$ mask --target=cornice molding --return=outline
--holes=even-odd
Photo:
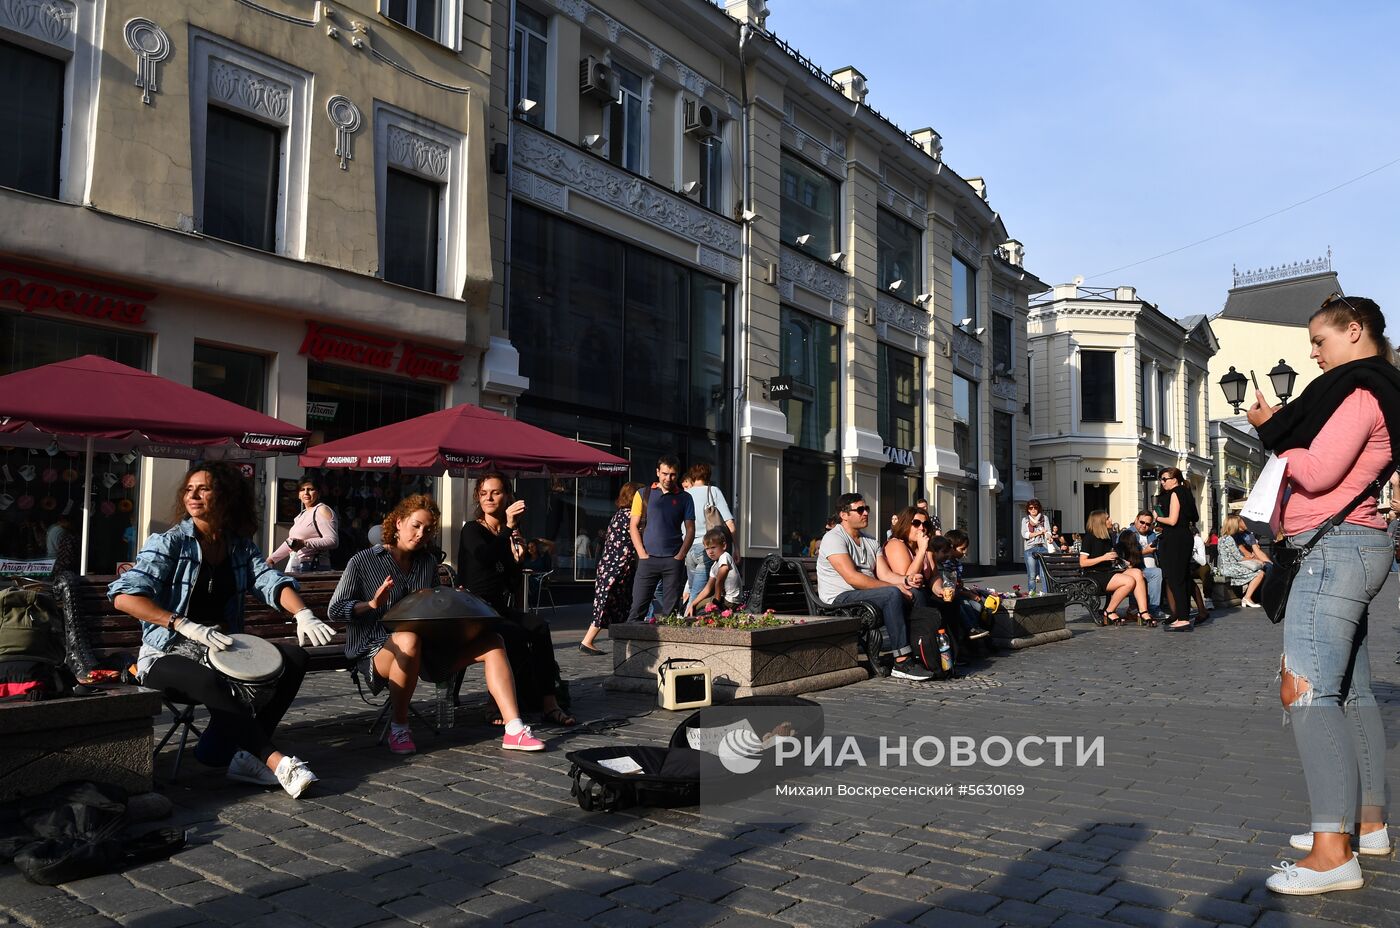
[[[68,0],[0,0],[0,28],[10,30],[46,44],[73,51],[76,43],[76,6]]]
[[[809,257],[800,254],[784,246],[779,257],[779,270],[780,280],[799,285],[810,291],[835,302],[844,303],[847,297],[848,279],[846,275]]]

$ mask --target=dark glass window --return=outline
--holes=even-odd
[[[59,195],[65,66],[63,62],[7,42],[0,41],[0,86],[6,89],[0,96],[0,122],[6,129],[0,136],[0,185],[54,198]]]
[[[1080,363],[1081,419],[1086,422],[1101,421],[1116,421],[1115,399],[1115,375],[1116,353],[1112,351],[1094,350],[1080,350],[1079,355]]]
[[[922,259],[920,252],[920,232],[918,228],[897,218],[893,213],[879,209],[877,221],[877,245],[878,287],[906,301],[912,302],[915,296],[923,292]]]
[[[791,397],[781,401],[780,406],[786,417],[789,434],[795,435],[797,447],[834,454],[838,449],[840,383],[837,326],[784,306],[781,312],[780,351],[780,373],[792,377],[793,385]]]
[[[839,186],[838,182],[785,151],[781,155],[781,228],[782,242],[824,261],[841,249],[837,244],[840,240],[838,226]]]
[[[953,396],[953,447],[964,470],[970,474],[977,474],[978,468],[977,385],[968,378],[956,374],[952,376]]]
[[[387,17],[431,38],[437,39],[439,21],[438,0],[387,0],[382,9]]]
[[[387,169],[384,229],[384,262],[383,275],[385,280],[429,292],[436,292],[438,288],[439,216],[441,189],[439,185],[394,169]]]
[[[1013,325],[1011,317],[993,312],[991,325],[992,343],[991,347],[993,370],[1003,376],[1010,375],[1014,376],[1016,372],[1013,356]]]
[[[952,259],[952,294],[953,310],[952,317],[955,325],[961,325],[964,319],[970,320],[969,329],[978,327],[976,272],[974,268],[954,255]]]
[[[1008,413],[993,411],[992,463],[998,472],[1002,488],[996,493],[995,509],[996,559],[998,563],[1009,563],[1017,559],[1022,551],[1019,534],[1019,519],[1015,511],[1013,488],[1016,481],[1014,462],[1015,418]]]
[[[615,164],[635,173],[642,173],[643,132],[643,81],[641,77],[625,68],[614,65],[619,91],[617,99],[609,106],[609,158]]]
[[[646,252],[630,250],[626,259],[625,337],[622,344],[623,410],[630,415],[671,422],[685,421],[688,402],[689,369],[689,273],[679,265]]]
[[[261,412],[266,411],[267,360],[263,355],[197,343],[194,348],[192,387],[245,407]]]
[[[548,19],[523,5],[517,5],[512,81],[512,106],[522,99],[530,99],[537,105],[519,117],[525,121],[539,127],[544,127],[547,94],[548,38]]]
[[[879,347],[878,363],[879,367],[877,404],[879,431],[885,445],[914,452],[917,462],[921,449],[922,408],[921,395],[921,358],[889,345],[881,343]]]
[[[699,141],[699,179],[701,183],[699,198],[702,205],[714,211],[724,211],[724,202],[723,143],[719,135]]]
[[[811,539],[821,539],[825,531],[824,522],[834,513],[837,497],[841,494],[839,469],[835,455],[818,453],[795,447],[784,450],[782,469],[782,553],[792,556],[806,556]],[[872,520],[872,535],[877,528]]]
[[[276,250],[277,203],[280,184],[280,147],[282,130],[218,107],[210,107],[207,114],[206,157],[204,183],[203,230],[206,235],[269,251]]]

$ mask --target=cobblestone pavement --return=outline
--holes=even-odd
[[[1262,887],[1271,863],[1298,856],[1285,842],[1307,822],[1305,792],[1290,732],[1282,726],[1273,682],[1282,634],[1256,611],[1219,612],[1215,623],[1183,637],[1134,627],[1100,629],[1072,611],[1073,639],[992,659],[962,680],[923,686],[876,679],[815,695],[827,711],[827,733],[1021,735],[1078,730],[1105,733],[1108,749],[1103,767],[973,769],[946,780],[1023,784],[1023,797],[953,796],[824,807],[818,821],[776,828],[727,824],[702,809],[585,814],[570,797],[565,750],[614,743],[664,743],[682,715],[658,710],[645,698],[602,689],[608,658],[586,659],[575,650],[582,626],[576,609],[560,609],[555,638],[581,721],[625,717],[623,729],[553,735],[552,751],[531,755],[501,753],[478,708],[442,737],[418,733],[419,754],[402,760],[371,744],[366,729],[372,717],[344,673],[313,674],[285,724],[278,743],[309,761],[322,780],[302,800],[234,783],[188,759],[179,784],[168,789],[191,845],[168,861],[57,887],[31,886],[9,868],[0,869],[0,922],[73,927],[118,924],[154,928],[201,924],[351,927],[379,924],[565,926],[854,926],[898,923],[931,926],[1400,925],[1400,866],[1391,858],[1363,858],[1365,890],[1302,898],[1275,897]],[[1396,780],[1400,717],[1396,583],[1379,596],[1372,629],[1372,661],[1389,731],[1391,780]]]

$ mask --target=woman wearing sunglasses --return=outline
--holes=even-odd
[[[929,552],[930,539],[929,518],[928,514],[912,506],[904,509],[895,516],[891,530],[891,535],[885,543],[883,551],[888,564],[892,570],[907,577],[916,606],[932,606],[931,590],[935,573],[933,558]]]
[[[1333,294],[1308,322],[1310,353],[1323,373],[1289,404],[1269,407],[1259,391],[1247,415],[1264,445],[1286,462],[1287,488],[1280,513],[1288,545],[1299,548],[1322,537],[1303,559],[1286,601],[1279,693],[1299,750],[1311,808],[1311,832],[1292,836],[1291,846],[1308,852],[1300,861],[1280,863],[1266,885],[1275,892],[1300,895],[1361,888],[1365,883],[1351,842],[1354,832],[1362,855],[1389,855],[1384,727],[1372,688],[1367,644],[1368,608],[1389,574],[1395,553],[1377,509],[1377,494],[1400,450],[1400,372],[1395,369],[1380,307],[1370,299]]]
[[[1031,593],[1048,593],[1048,576],[1039,556],[1043,553],[1050,553],[1055,550],[1048,517],[1043,511],[1040,501],[1033,497],[1025,503],[1025,515],[1021,521],[1021,531],[1027,578],[1027,591]]]

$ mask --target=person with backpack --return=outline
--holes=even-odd
[[[686,602],[694,602],[699,592],[707,584],[713,563],[706,555],[703,540],[705,534],[714,529],[723,529],[726,533],[726,548],[733,555],[735,523],[732,512],[721,490],[710,485],[712,470],[710,465],[704,462],[691,465],[686,474],[686,491],[692,499],[697,525],[694,539],[684,560],[689,579]]]
[[[695,538],[695,507],[691,496],[680,488],[679,462],[674,455],[664,454],[657,460],[657,483],[638,492],[632,504],[629,531],[639,560],[634,581],[633,599],[628,621],[642,620],[658,582],[663,583],[659,616],[673,615],[676,611],[686,578],[683,561]]]

